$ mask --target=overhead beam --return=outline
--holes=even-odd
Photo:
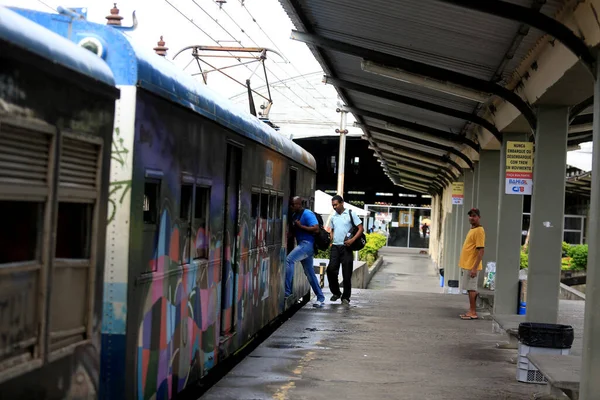
[[[423,157],[428,157],[434,160],[440,160],[440,162],[450,164],[455,168],[462,173],[463,167],[462,167],[448,156],[446,155],[440,156],[423,151],[401,145],[401,144],[391,142],[383,140],[377,140],[380,142],[388,146],[393,149],[393,151],[407,156],[416,159],[420,159]]]
[[[404,179],[398,175],[395,175],[401,183],[402,184],[410,185],[410,186],[424,190],[428,191],[434,189],[432,186],[418,182],[408,179]]]
[[[394,162],[395,164],[408,167],[425,172],[440,176],[441,179],[442,177],[448,184],[457,179],[449,168],[442,167],[435,164],[431,164],[424,161],[419,161],[407,159],[399,155],[394,153],[383,151],[379,152],[386,158],[381,161],[388,163]]]
[[[341,89],[351,90],[376,97],[388,100],[437,113],[464,120],[469,121],[482,127],[487,130],[502,144],[502,135],[495,125],[487,120],[474,114],[439,105],[410,97],[370,87],[345,80],[340,79],[325,75],[323,79],[324,83],[329,84]]]
[[[465,8],[482,12],[526,24],[542,31],[554,37],[566,47],[584,63],[592,75],[595,76],[595,66],[596,60],[591,51],[582,39],[576,36],[573,31],[558,21],[541,13],[533,9],[504,1],[496,0],[437,0],[442,2],[456,5]]]
[[[448,152],[453,154],[460,158],[467,163],[471,169],[474,169],[474,165],[471,159],[463,153],[457,149],[453,147],[442,145],[432,141],[423,139],[416,138],[406,135],[401,134],[390,130],[383,129],[369,125],[365,125],[367,129],[373,132],[376,132],[383,135],[391,137],[421,145]]]
[[[435,182],[439,185],[442,185],[436,182],[434,178],[422,175],[417,173],[404,171],[397,167],[388,165],[388,169],[395,172],[399,176],[406,179],[410,179],[419,182],[423,184],[431,184]]]
[[[402,174],[396,173],[399,178],[401,182],[406,182],[414,185],[418,185],[430,188],[430,189],[441,190],[443,189],[443,186],[439,183],[435,181],[427,182],[423,182],[416,179],[404,176]]]
[[[346,106],[344,109],[354,114],[362,116],[376,119],[404,128],[430,135],[438,138],[447,140],[456,143],[467,145],[479,153],[481,147],[473,141],[465,137],[445,131],[427,126],[393,117],[391,116],[355,107],[350,107]]]
[[[593,105],[594,97],[592,96],[572,107],[569,114],[569,123],[573,123],[580,114],[586,109],[592,106]]]
[[[463,87],[475,91],[497,95],[513,105],[521,112],[528,122],[533,132],[537,125],[536,116],[532,109],[520,96],[504,87],[489,81],[424,63],[358,46],[327,38],[319,35],[292,30],[291,38],[308,44],[348,54],[381,64],[386,67],[399,69],[418,76],[425,77]]]
[[[402,163],[421,168],[431,170],[437,168],[448,178],[450,182],[454,181],[458,179],[459,175],[454,173],[450,167],[437,164],[429,162],[428,160],[408,157],[382,149],[380,149],[381,157],[388,157],[395,161],[397,160]]]

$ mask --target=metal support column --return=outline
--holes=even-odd
[[[481,170],[481,152],[479,160],[480,161],[475,164],[474,177],[474,188],[473,207],[479,208],[479,201],[480,197],[479,193],[479,189]]]
[[[534,168],[533,191],[531,203],[531,215],[528,270],[526,319],[531,322],[556,323],[558,316],[558,299],[559,293],[564,219],[566,159],[569,111],[568,107],[540,107],[537,114],[538,122],[534,160]]]
[[[591,201],[589,216],[587,242],[591,244],[588,253],[587,278],[584,327],[580,392],[580,400],[595,400],[600,392],[600,341],[600,317],[597,312],[600,308],[600,249],[597,245],[600,241],[600,181],[598,173],[600,169],[600,64],[597,64],[596,79],[594,88],[593,125],[593,152],[592,171],[596,171],[592,174]]]
[[[455,214],[448,212],[446,215],[445,233],[444,256],[445,280],[445,287],[447,292],[449,287],[448,283],[453,277],[452,273],[453,267],[453,252],[454,240],[453,236],[454,232],[454,220]]]
[[[338,175],[337,194],[343,197],[344,189],[344,181],[346,150],[346,134],[349,132],[346,128],[346,124],[347,112],[343,110],[339,109],[337,111],[341,113],[340,129],[336,129],[336,133],[340,134],[339,156],[338,165]]]
[[[498,219],[497,230],[495,290],[494,305],[494,314],[518,314],[518,298],[519,292],[518,281],[520,265],[520,252],[522,229],[523,195],[505,195],[506,151],[508,141],[528,141],[528,135],[524,133],[504,133],[502,149],[500,157],[498,203]]]
[[[464,207],[464,202],[463,205],[452,205],[453,223],[452,238],[451,269],[451,273],[448,279],[460,281],[460,271],[458,267],[458,261],[464,240],[460,236],[462,232],[462,226],[463,218],[462,218]],[[464,182],[464,175],[459,178],[457,182]]]
[[[483,150],[480,154],[480,161],[478,167],[479,182],[478,187],[478,201],[475,206],[481,211],[481,222],[484,228],[486,236],[485,250],[483,260],[484,270],[488,262],[495,262],[496,258],[499,202],[500,176],[500,151],[492,150]],[[479,287],[483,286],[484,274],[480,274],[479,279]]]
[[[469,169],[464,169],[463,172],[465,185],[464,186],[464,203],[462,212],[460,216],[461,220],[461,229],[459,235],[460,247],[461,249],[465,239],[471,227],[468,221],[468,211],[473,207],[475,182],[474,184],[475,172]]]

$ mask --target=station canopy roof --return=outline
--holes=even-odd
[[[464,168],[472,168],[482,149],[499,149],[503,133],[495,126],[494,117],[498,104],[507,102],[518,109],[520,122],[534,136],[536,121],[534,108],[518,91],[528,77],[522,72],[536,67],[530,53],[542,42],[556,39],[580,59],[578,72],[589,70],[594,62],[590,49],[573,31],[558,21],[570,2],[559,0],[394,0],[351,1],[347,0],[279,0],[296,28],[291,34],[292,38],[307,44],[325,72],[324,81],[334,86],[360,128],[386,173],[395,184],[423,193],[439,193],[462,174]],[[592,139],[591,97],[587,97],[573,106],[568,144],[572,147]],[[593,82],[590,73],[585,84]]]

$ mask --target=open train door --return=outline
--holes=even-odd
[[[241,148],[233,144],[227,144],[226,190],[225,197],[224,217],[225,225],[222,261],[221,300],[221,334],[220,343],[224,342],[233,336],[235,329],[235,298],[237,291],[236,275],[239,268],[238,239],[239,216],[241,184],[241,175],[242,153]]]
[[[293,235],[290,235],[291,229],[291,215],[290,208],[292,199],[296,196],[297,174],[297,168],[289,168],[289,195],[288,204],[286,205],[288,214],[287,222],[288,224],[287,230],[288,234],[287,241],[287,245],[286,247],[288,255],[294,248],[294,239]]]

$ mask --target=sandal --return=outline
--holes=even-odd
[[[478,318],[478,316],[474,316],[465,314],[461,314],[460,317],[463,320],[477,320]]]

